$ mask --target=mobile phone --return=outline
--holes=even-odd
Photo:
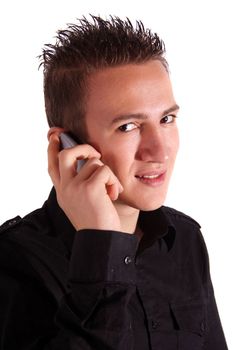
[[[64,149],[71,148],[77,145],[78,144],[68,133],[62,132],[59,137],[60,137],[61,145],[63,150]],[[81,159],[77,161],[77,173],[80,170],[83,165],[84,165],[85,161],[84,159]]]

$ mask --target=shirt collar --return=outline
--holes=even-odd
[[[153,211],[140,211],[138,224],[144,233],[144,235],[140,243],[140,250],[144,250],[146,248],[150,246],[157,240],[163,240],[166,244],[166,248],[168,252],[171,250],[174,244],[176,232],[175,228],[166,212],[165,208],[163,206]],[[63,211],[59,206],[57,201],[55,188],[53,187],[51,191],[47,201],[45,202],[44,207],[48,214],[53,230],[57,236],[61,236],[60,237],[69,251],[70,251],[73,243],[74,235],[76,231],[75,229],[68,219]]]
[[[141,243],[142,249],[146,249],[145,248],[150,246],[156,241],[163,241],[166,245],[166,251],[169,252],[172,248],[174,244],[176,233],[175,227],[174,226],[166,212],[165,208],[166,207],[162,206],[156,210],[150,211],[141,211],[139,217],[139,225],[144,232],[144,235]]]

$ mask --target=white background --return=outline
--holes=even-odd
[[[23,215],[42,205],[47,196],[51,186],[47,171],[46,149],[47,145],[47,125],[44,111],[42,81],[42,69],[38,71],[38,56],[45,43],[54,42],[55,31],[64,27],[66,23],[74,22],[75,18],[90,14],[106,16],[111,14],[132,19],[142,19],[145,25],[157,32],[164,39],[167,49],[167,58],[170,64],[171,74],[177,101],[181,108],[179,120],[181,143],[180,151],[166,204],[185,212],[201,223],[203,234],[209,250],[212,278],[219,310],[229,347],[233,349],[232,324],[231,320],[233,287],[231,266],[233,266],[232,238],[233,230],[232,225],[233,169],[231,165],[233,146],[232,84],[233,74],[233,42],[232,37],[233,29],[232,12],[229,1],[181,0],[137,1],[109,1],[105,0],[65,1],[53,0],[41,1],[9,0],[0,4],[0,96],[1,100],[0,139],[0,223],[16,215]]]

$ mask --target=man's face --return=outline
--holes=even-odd
[[[169,75],[160,61],[151,61],[141,64],[130,64],[117,67],[104,69],[92,74],[88,81],[89,91],[86,108],[86,126],[88,137],[88,142],[96,148],[102,155],[101,160],[110,167],[121,183],[124,189],[117,200],[117,204],[142,210],[151,210],[156,209],[162,205],[165,199],[169,181],[177,153],[179,141],[175,117],[178,110],[173,94]]]

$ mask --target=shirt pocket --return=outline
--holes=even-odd
[[[152,345],[152,350],[199,350],[203,349],[204,339],[206,328],[206,318],[205,305],[202,300],[190,301],[192,302],[172,303],[167,306],[165,312],[159,312],[157,315],[157,322],[153,321],[152,326],[153,329],[151,333]]]
[[[202,349],[206,328],[206,317],[205,304],[201,301],[196,300],[188,303],[175,304],[171,304],[171,311],[177,328],[177,334],[178,350],[197,350]]]
[[[131,324],[127,306],[132,293],[135,287],[131,287],[127,289],[124,284],[116,283],[109,283],[107,287],[103,287],[99,292],[93,305],[88,311],[82,321],[82,327],[92,331],[98,330],[107,331],[105,330],[116,332],[131,331]]]

